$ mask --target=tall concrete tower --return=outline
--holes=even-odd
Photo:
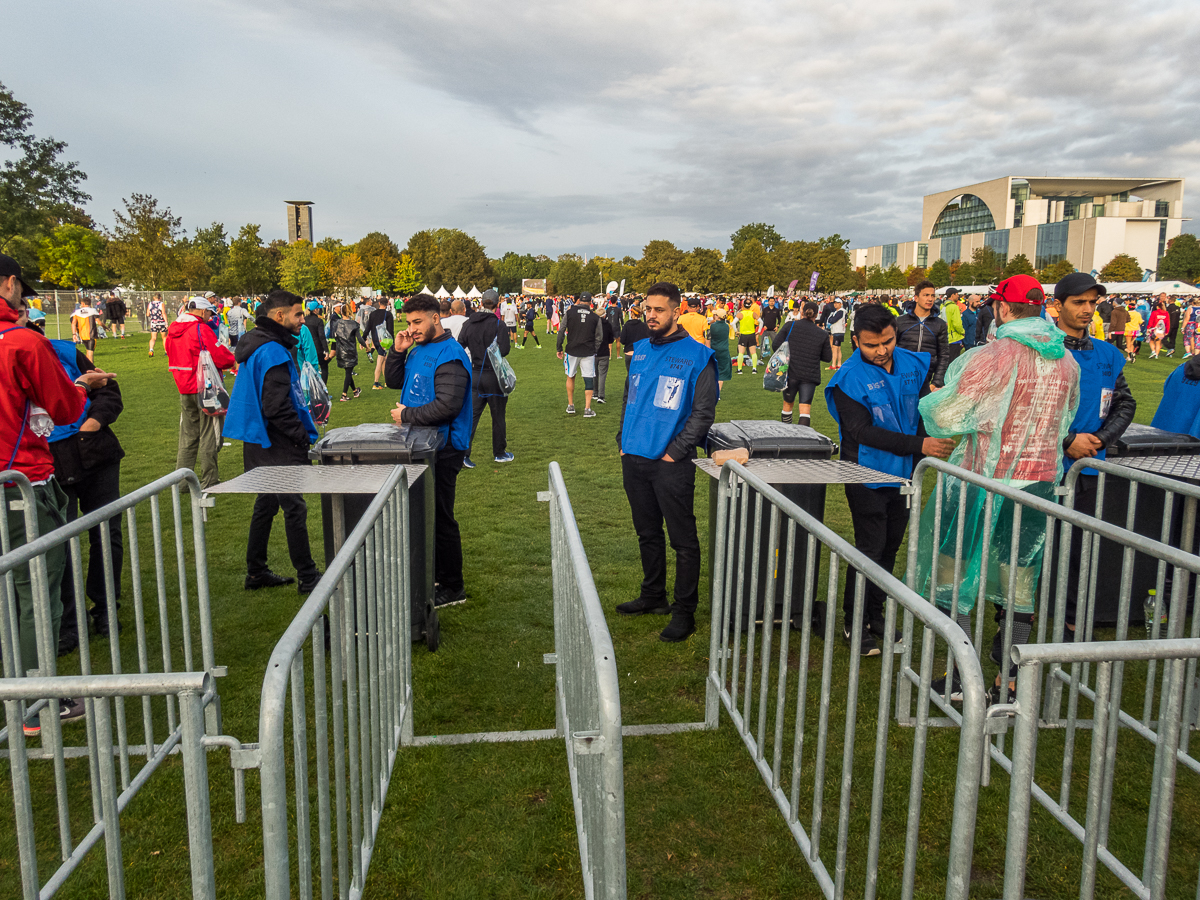
[[[286,201],[287,219],[287,240],[289,244],[303,239],[313,244],[312,212],[312,201]]]

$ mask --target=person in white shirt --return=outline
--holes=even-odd
[[[460,329],[467,320],[466,307],[462,300],[455,299],[451,304],[444,300],[439,305],[445,309],[441,316],[441,323],[443,328],[451,333],[454,340],[458,340]]]
[[[837,371],[841,362],[841,350],[846,329],[847,317],[841,300],[835,300],[833,310],[829,315],[826,323],[829,329],[832,354],[832,358],[829,371]]]
[[[503,321],[509,332],[510,342],[515,342],[517,329],[518,311],[517,304],[513,301],[507,299],[500,304],[500,314]]]

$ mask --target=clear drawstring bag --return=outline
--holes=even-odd
[[[496,337],[487,348],[487,356],[499,383],[501,391],[507,396],[515,390],[516,384],[516,373],[506,359],[500,353]]]
[[[782,392],[787,385],[790,356],[789,342],[785,339],[778,350],[770,357],[764,373],[763,386],[765,390],[775,392]]]
[[[201,350],[199,354],[196,378],[201,409],[206,415],[221,416],[226,414],[229,403],[229,394],[225,387],[222,373],[216,365],[209,350]]]
[[[325,384],[320,375],[310,362],[303,362],[300,373],[300,384],[309,411],[315,425],[322,426],[328,423],[332,407],[331,397]]]

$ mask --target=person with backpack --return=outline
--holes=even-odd
[[[497,316],[498,294],[495,289],[487,289],[480,298],[483,309],[472,313],[459,331],[458,341],[465,349],[471,360],[472,406],[472,420],[470,440],[472,446],[484,407],[488,408],[491,415],[493,456],[496,463],[512,462],[515,456],[507,450],[506,417],[507,396],[502,389],[488,356],[488,348],[494,340],[502,357],[508,355],[511,346],[509,330]],[[463,464],[464,468],[475,468],[469,445]]]
[[[207,489],[219,484],[218,455],[221,445],[221,424],[219,415],[208,414],[201,404],[201,391],[205,385],[198,383],[197,372],[201,352],[207,350],[220,372],[230,368],[236,376],[237,364],[231,351],[219,343],[208,323],[215,312],[213,305],[205,299],[193,298],[188,303],[185,311],[169,326],[165,342],[169,368],[181,397],[181,415],[176,468],[194,468],[199,460],[201,487]]]

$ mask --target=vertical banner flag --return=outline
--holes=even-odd
[[[818,281],[819,275],[819,271],[813,271],[811,275],[809,289],[810,291],[815,290]]]
[[[769,298],[773,297],[775,288],[773,284],[768,288],[766,296]]]
[[[794,279],[789,285],[787,290],[789,292],[793,291],[798,283],[798,279]]]
[[[619,290],[619,296],[623,296],[625,287],[625,279],[622,279],[620,283]]]

